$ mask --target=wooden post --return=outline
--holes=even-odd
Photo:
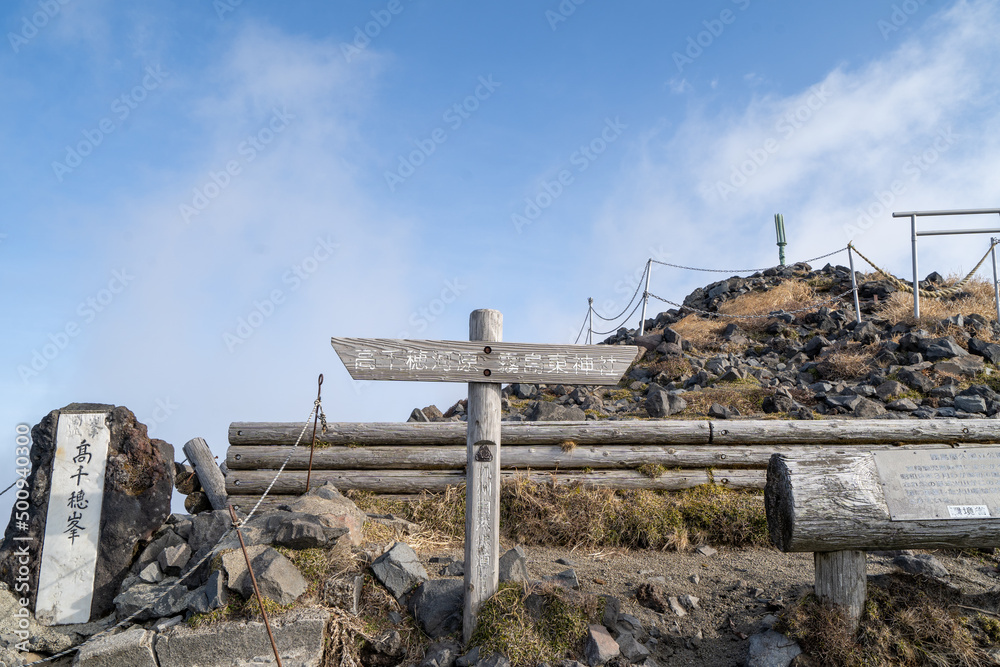
[[[183,451],[194,468],[202,487],[208,498],[213,509],[218,510],[226,510],[229,504],[225,480],[205,440],[201,438],[192,438],[183,447]]]
[[[842,608],[846,614],[851,632],[856,631],[863,611],[867,590],[866,565],[866,552],[857,550],[814,552],[815,576],[815,592],[820,601]]]
[[[465,555],[465,589],[463,623],[463,641],[468,644],[476,627],[478,612],[482,603],[494,594],[498,587],[499,525],[501,388],[499,384],[483,382],[469,382],[468,387],[467,424],[466,520]],[[470,318],[470,341],[498,342],[502,340],[502,314],[498,311],[486,309],[472,311]],[[491,348],[484,344],[484,353],[491,354]]]

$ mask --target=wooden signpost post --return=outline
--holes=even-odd
[[[517,382],[582,385],[615,385],[634,360],[638,351],[634,346],[554,345],[502,343],[502,313],[483,308],[470,314],[470,342],[381,339],[332,338],[332,344],[354,380],[377,380],[468,382],[467,431],[465,573],[465,596],[463,620],[463,638],[467,644],[475,628],[477,615],[482,602],[494,594],[498,586],[499,527],[501,384]]]

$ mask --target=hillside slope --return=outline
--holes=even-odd
[[[505,421],[661,418],[714,419],[770,416],[781,418],[857,417],[890,419],[992,417],[1000,413],[1000,377],[995,373],[1000,359],[1000,326],[995,322],[992,283],[973,282],[949,299],[922,298],[922,319],[912,318],[912,296],[876,275],[857,274],[862,323],[855,321],[849,268],[829,265],[815,271],[805,263],[771,269],[745,278],[734,277],[699,288],[685,298],[682,308],[667,310],[646,321],[645,336],[624,327],[603,343],[639,345],[640,357],[617,388],[514,384],[503,388]],[[434,406],[411,414],[411,420],[464,419],[463,400],[442,415]],[[935,272],[921,286],[927,289],[944,287],[942,278]]]

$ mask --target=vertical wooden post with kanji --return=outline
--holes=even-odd
[[[465,568],[465,601],[463,617],[463,640],[467,645],[474,631],[480,606],[495,593],[498,585],[501,404],[501,386],[495,383],[483,382],[470,382],[468,386],[467,424],[466,513]],[[496,310],[480,309],[470,314],[470,341],[500,342],[502,338],[502,314]],[[484,352],[492,347],[484,344]]]

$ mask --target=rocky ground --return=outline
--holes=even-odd
[[[641,356],[619,387],[577,387],[516,384],[503,388],[504,420],[531,421],[711,417],[717,419],[771,415],[784,418],[844,417],[902,419],[993,417],[1000,413],[1000,379],[994,373],[1000,360],[1000,326],[977,313],[960,313],[920,326],[889,320],[879,308],[897,291],[889,281],[864,281],[859,288],[863,322],[856,323],[850,293],[825,306],[795,314],[779,308],[763,319],[727,319],[723,311],[728,303],[793,282],[823,287],[812,299],[819,302],[850,289],[850,270],[829,265],[817,271],[802,263],[745,278],[732,278],[697,289],[684,300],[685,308],[665,311],[646,322],[645,336],[632,329],[621,329],[603,343],[638,345]],[[411,421],[464,420],[465,403],[460,401],[443,414],[434,406],[412,412]],[[940,277],[933,273],[924,284],[931,287]],[[698,339],[692,341],[683,333],[689,329]]]

